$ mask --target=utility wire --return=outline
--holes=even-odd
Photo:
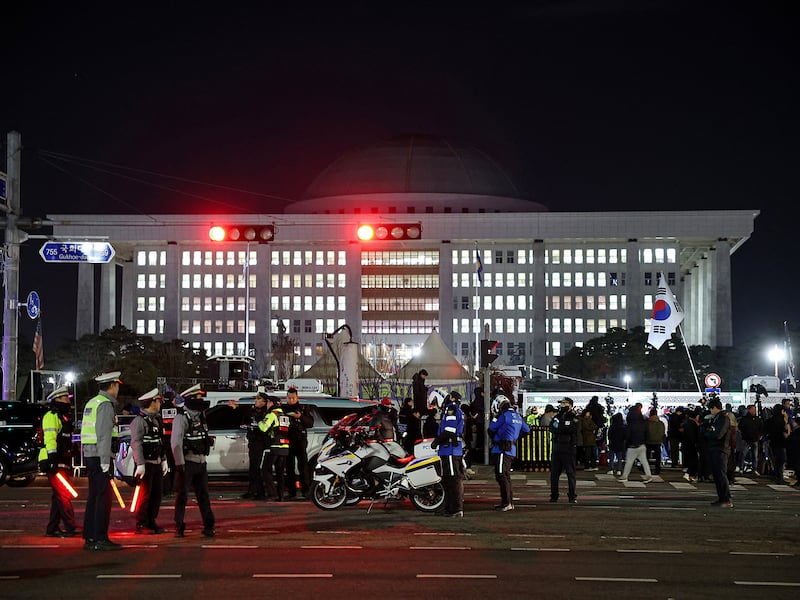
[[[117,164],[39,149],[38,154],[43,161],[46,157],[100,172],[120,177],[134,182],[213,203],[218,204],[234,209],[246,212],[256,212],[251,209],[244,209],[240,206],[198,194],[158,184],[148,180],[120,173],[111,169],[118,169],[177,181],[194,185],[200,185],[228,191],[266,198],[280,200],[286,202],[293,202],[293,199],[207,182],[180,177],[147,170],[138,169]],[[58,169],[65,173],[70,174],[66,169]],[[79,180],[83,182],[89,184],[84,178]],[[50,165],[56,167],[52,162],[46,161]],[[91,186],[99,191],[103,191],[95,186]],[[111,168],[101,168],[101,166]]]
[[[151,216],[146,214],[138,208],[125,201],[111,193],[101,188],[89,181],[70,172],[46,158],[40,155],[40,160],[57,170],[58,170],[86,185],[98,192],[109,197],[131,209],[137,213],[147,216],[154,221],[158,223],[158,220]]]
[[[552,377],[561,378],[578,382],[590,384],[594,386],[607,388],[626,392],[630,390],[627,388],[622,388],[615,386],[590,381],[572,377],[565,375],[554,373],[551,371],[544,370],[534,367],[529,367],[534,371],[547,374]]]

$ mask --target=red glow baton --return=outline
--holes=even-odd
[[[115,479],[110,479],[110,483],[118,502],[120,506],[123,510],[126,506],[114,480]]]
[[[130,506],[130,513],[135,513],[138,507],[139,498],[141,483],[136,484],[132,500]]]
[[[78,493],[74,488],[64,476],[61,472],[57,472],[56,477],[60,482],[66,491],[74,498],[78,498]]]

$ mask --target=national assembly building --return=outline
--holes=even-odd
[[[685,311],[683,330],[688,345],[732,346],[731,257],[752,234],[757,210],[594,212],[550,212],[544,205],[525,199],[501,166],[479,150],[437,138],[415,136],[392,139],[345,154],[316,177],[301,200],[288,205],[280,214],[152,215],[50,215],[54,238],[66,244],[105,238],[116,251],[110,264],[79,264],[77,335],[97,333],[117,324],[164,341],[178,339],[211,355],[251,355],[255,373],[270,376],[271,345],[279,332],[289,337],[295,351],[294,377],[303,373],[326,351],[325,338],[346,324],[369,362],[388,375],[406,363],[434,329],[467,370],[475,369],[477,341],[485,337],[499,341],[497,365],[516,365],[551,371],[558,357],[613,328],[649,327],[660,271]],[[213,227],[220,241],[209,238]]]

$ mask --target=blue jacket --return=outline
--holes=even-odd
[[[457,407],[454,415],[450,415],[445,411],[439,426],[437,438],[438,446],[437,451],[440,456],[463,456],[463,442],[464,416],[460,407]]]
[[[491,451],[492,454],[504,454],[512,457],[516,457],[516,443],[521,434],[530,432],[530,428],[516,411],[512,409],[507,409],[495,418],[490,424],[488,429],[493,441],[493,445]],[[505,442],[501,448],[501,442]]]

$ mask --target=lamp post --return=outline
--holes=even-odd
[[[768,356],[769,359],[774,362],[774,375],[777,379],[779,376],[778,365],[779,361],[784,359],[785,355],[784,351],[779,348],[776,343],[773,348],[769,351]]]

